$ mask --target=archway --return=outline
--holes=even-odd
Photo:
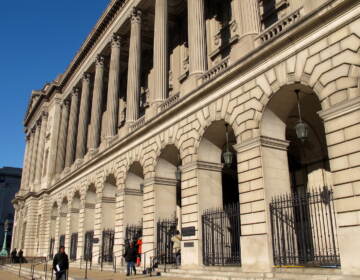
[[[237,203],[239,202],[238,178],[236,153],[233,146],[237,142],[232,128],[223,121],[217,121],[210,125],[206,130],[200,143],[198,151],[198,159],[200,163],[199,179],[200,191],[205,193],[200,197],[202,210],[213,208],[222,208],[227,205]],[[224,154],[228,149],[232,156],[231,163],[225,164]],[[226,139],[226,133],[228,136],[228,142]],[[205,165],[202,169],[200,166]]]
[[[53,258],[54,254],[55,238],[56,232],[56,224],[58,216],[58,206],[56,202],[55,202],[52,207],[51,212],[50,231],[49,251],[49,257],[52,258]]]
[[[262,156],[265,190],[268,199],[272,199],[270,211],[270,216],[272,228],[272,236],[275,264],[296,265],[310,265],[329,264],[330,258],[335,266],[339,260],[337,244],[334,208],[332,202],[330,188],[332,184],[328,156],[324,125],[317,112],[321,110],[321,106],[317,96],[312,90],[299,84],[283,87],[273,96],[267,105],[261,122]],[[324,235],[328,237],[323,240]]]
[[[68,202],[67,198],[64,198],[61,205],[60,210],[59,230],[59,242],[58,247],[63,246],[65,246],[65,237],[67,225],[68,204]]]
[[[102,206],[101,211],[102,217],[101,221],[102,225],[102,245],[101,250],[102,262],[113,262],[113,255],[115,232],[115,212],[116,208],[115,206],[116,198],[115,200],[116,194],[116,178],[112,174],[107,176],[106,181],[105,179],[102,195]]]
[[[91,184],[88,188],[88,189],[85,196],[85,208],[84,229],[85,234],[84,239],[84,259],[87,260],[91,261],[92,257],[93,249],[94,225],[94,221],[95,207],[97,195],[96,194],[96,189],[94,184]]]
[[[72,260],[76,260],[78,253],[77,254],[78,246],[78,232],[79,220],[80,204],[81,202],[80,197],[80,193],[76,192],[73,197],[72,201],[71,202],[71,208],[70,229],[70,235],[71,233],[70,242],[70,259]]]
[[[223,121],[216,121],[207,128],[200,143],[198,151],[198,172],[199,194],[199,208],[202,214],[202,243],[203,261],[204,265],[240,265],[241,261],[240,256],[240,216],[239,193],[237,165],[237,159],[235,151],[232,146],[237,142],[233,131],[231,127]]]
[[[173,145],[167,145],[162,151],[158,159],[155,171],[155,216],[157,220],[156,229],[156,253],[160,263],[175,263],[173,252],[171,239],[178,229],[180,231],[182,223],[181,214],[181,160],[179,150]]]
[[[143,200],[144,178],[143,168],[139,162],[133,162],[128,171],[125,182],[124,197],[124,218],[123,222],[125,230],[125,243],[135,240],[142,236],[143,220],[142,221],[143,213]]]

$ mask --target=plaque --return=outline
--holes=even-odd
[[[194,236],[195,234],[195,227],[193,226],[189,227],[186,227],[182,228],[181,232],[182,234],[182,236]]]
[[[184,242],[184,247],[194,247],[194,242]]]
[[[99,243],[99,238],[94,238],[92,239],[93,243]]]

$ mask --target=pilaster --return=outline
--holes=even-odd
[[[36,167],[36,171],[35,184],[40,184],[41,180],[41,176],[43,168],[44,151],[45,143],[46,132],[47,126],[48,114],[47,112],[43,112],[42,117],[42,121],[40,133],[40,138],[38,150],[37,160]]]
[[[69,115],[69,101],[65,99],[62,105],[61,122],[59,136],[58,143],[58,147],[56,159],[56,174],[60,174],[64,168],[65,160],[66,145],[68,121]]]

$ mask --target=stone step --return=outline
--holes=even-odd
[[[309,270],[305,269],[282,269],[266,273],[258,273],[244,272],[239,268],[225,268],[223,267],[219,269],[213,268],[189,269],[171,269],[166,272],[162,272],[162,276],[173,277],[180,277],[186,279],[198,279],[221,280],[296,280],[307,280],[311,279],[318,280],[360,280],[360,276],[352,276],[342,275],[339,269],[316,269],[309,268]]]

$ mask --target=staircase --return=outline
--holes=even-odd
[[[197,267],[199,268],[185,269],[171,269],[166,272],[161,273],[162,276],[171,277],[175,277],[191,279],[221,280],[294,280],[360,280],[360,276],[352,276],[342,275],[340,269],[314,268],[306,268],[276,269],[272,272],[243,272],[241,268],[229,267]]]

